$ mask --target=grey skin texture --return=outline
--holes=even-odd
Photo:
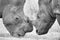
[[[32,24],[36,27],[36,32],[39,36],[40,35],[46,34],[54,23],[55,21],[55,19],[57,19],[59,24],[60,24],[60,13],[57,13],[53,11],[57,9],[59,10],[60,8],[60,4],[59,6],[60,2],[59,0],[39,0],[38,2],[39,6],[39,10],[40,9],[37,15],[37,19],[33,21],[32,20]]]
[[[54,23],[55,21],[55,19],[57,19],[59,24],[60,24],[60,18],[59,20],[60,16],[59,13],[56,13],[52,12],[56,9],[60,9],[58,7],[60,6],[56,6],[60,3],[55,0],[38,0],[39,7],[39,11],[36,17],[37,17],[37,19],[32,21],[33,20],[31,20],[27,17],[24,15],[23,8],[24,4],[26,0],[8,0],[8,2],[6,2],[3,0],[1,1],[0,1],[2,6],[1,7],[0,5],[1,8],[0,13],[1,11],[0,15],[2,15],[1,17],[3,18],[3,23],[12,36],[16,37],[20,37],[25,35],[27,32],[31,32],[33,29],[33,24],[36,28],[36,32],[39,36],[40,35],[46,34]],[[12,9],[13,7],[17,7],[15,9],[11,11],[11,7]],[[59,1],[60,0],[58,0],[58,1]],[[5,5],[5,3],[6,3],[6,4]],[[3,4],[4,5],[2,5],[2,4]],[[3,11],[3,14],[2,13]]]
[[[23,8],[25,1],[26,0],[18,0],[14,3],[10,4],[6,6],[5,7],[3,11],[3,15],[2,13],[3,17],[2,15],[3,21],[3,23],[12,36],[16,37],[20,37],[25,35],[27,32],[31,32],[33,29],[33,27],[30,21],[29,22],[29,18],[24,15]],[[14,8],[12,11],[13,6]]]
[[[4,7],[8,4],[9,4],[9,0],[0,0],[0,18],[2,18],[2,15]]]
[[[2,18],[2,14],[4,9],[6,5],[10,4],[14,4],[19,5],[19,2],[22,6],[24,4],[24,0],[21,1],[21,0],[0,0],[0,18]],[[23,2],[22,4],[20,3]],[[18,3],[16,2],[18,1]]]

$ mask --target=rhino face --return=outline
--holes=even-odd
[[[14,36],[14,37],[21,37],[21,36],[24,36],[26,32],[27,33],[27,32],[31,32],[33,30],[33,27],[30,21],[28,20],[28,18],[24,15],[23,8],[24,7],[25,0],[17,0],[17,2],[15,3],[10,4],[5,7],[4,11],[3,11],[3,22],[5,26],[12,36]],[[19,2],[17,3],[17,2]]]
[[[46,34],[54,23],[56,18],[57,17],[53,15],[55,14],[53,14],[51,6],[48,4],[44,4],[44,2],[43,0],[41,4],[40,2],[42,1],[39,0],[39,12],[37,14],[37,19],[32,22],[33,24],[36,28],[36,32],[39,36],[40,35]],[[46,2],[46,1],[45,0],[45,2]]]

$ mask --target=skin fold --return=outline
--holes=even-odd
[[[56,18],[56,16],[53,11],[52,1],[50,0],[46,1],[48,0],[39,0],[38,2],[39,6],[39,10],[36,17],[37,17],[37,19],[33,21],[32,20],[32,24],[36,27],[36,32],[39,36],[40,35],[46,34],[54,23]]]
[[[60,1],[58,0],[40,0],[38,1],[39,7],[39,11],[37,15],[37,19],[33,21],[32,20],[32,24],[36,27],[36,32],[38,35],[42,35],[47,33],[54,23],[55,21],[55,19],[57,19],[59,24],[60,24],[60,8],[59,10],[60,6]],[[59,12],[57,12],[58,9]],[[55,12],[54,13],[54,11],[55,11]]]
[[[0,0],[0,18],[2,18],[3,19],[3,23],[8,31],[9,31],[12,36],[14,36],[14,37],[21,37],[21,36],[24,36],[27,32],[32,32],[33,28],[34,25],[36,29],[36,32],[38,35],[43,35],[43,34],[46,34],[54,23],[56,18],[58,20],[58,22],[60,24],[60,13],[59,12],[56,12],[56,8],[59,11],[59,9],[60,7],[59,4],[60,4],[60,1],[59,0],[57,1],[56,0],[38,0],[38,2],[36,0],[34,1],[31,0],[31,1],[27,1],[27,0],[6,0],[5,2],[4,0]],[[35,5],[35,3],[37,4]],[[28,4],[27,6],[26,4]],[[35,7],[35,6],[37,6]],[[23,10],[23,9],[25,9]],[[32,1],[32,2],[31,1]],[[32,4],[31,4],[32,3]],[[28,8],[28,9],[27,8]],[[33,14],[32,14],[33,13]],[[31,15],[32,14],[32,15]]]
[[[56,17],[52,17],[55,15],[52,16],[53,13],[48,9],[50,8],[47,8],[43,3],[41,6],[40,4],[40,9],[37,15],[37,19],[34,21],[33,22],[33,23],[36,28],[36,32],[38,35],[42,35],[47,33],[53,24],[54,24]],[[48,10],[50,11],[47,11]]]
[[[31,32],[33,29],[33,27],[30,21],[29,22],[29,18],[24,15],[23,8],[25,0],[18,0],[14,3],[10,4],[6,6],[5,7],[3,11],[3,23],[12,36],[16,37],[20,37],[25,35],[27,32]]]

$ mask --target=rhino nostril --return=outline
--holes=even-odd
[[[38,30],[36,30],[36,33],[38,33]]]
[[[18,37],[22,36],[19,34],[18,34],[17,33]]]
[[[16,17],[16,21],[17,20],[20,18]]]
[[[41,31],[40,33],[37,29],[36,32],[38,35],[41,35]]]
[[[17,34],[18,37],[22,37],[26,34]]]
[[[47,31],[44,31],[40,30],[42,31],[36,30],[36,32],[38,35],[42,35],[47,34]]]

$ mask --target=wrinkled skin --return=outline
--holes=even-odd
[[[8,4],[9,4],[9,0],[5,0],[4,2],[4,0],[0,0],[0,18],[2,18],[2,15],[4,7]]]
[[[55,1],[57,0],[53,0],[54,3],[52,5],[52,0],[47,1],[49,0],[39,0],[38,2],[39,6],[39,10],[40,9],[37,15],[37,19],[31,22],[33,23],[33,24],[36,28],[36,32],[39,36],[40,35],[46,34],[54,23],[56,18],[57,18],[59,25],[60,23],[60,14],[55,12],[54,14],[54,10],[57,9],[57,7],[54,6],[57,6]],[[59,7],[60,7],[60,6],[59,5]],[[60,8],[58,8],[58,9],[59,9]]]
[[[29,18],[24,15],[23,8],[25,0],[20,0],[16,2],[8,5],[6,6],[5,7],[3,11],[3,22],[5,26],[12,36],[16,37],[20,37],[25,35],[27,32],[31,32],[33,29],[33,27],[30,21],[29,22]],[[17,2],[18,2],[18,3],[17,4]]]
[[[57,7],[54,7],[57,5],[55,1],[57,0],[53,0],[53,2],[52,4],[52,0],[38,0],[39,8],[39,10],[36,17],[38,18],[35,20],[31,20],[26,16],[24,15],[23,8],[25,1],[26,0],[17,0],[19,1],[15,0],[10,0],[7,2],[3,3],[3,2],[2,0],[1,5],[2,3],[5,5],[0,6],[2,9],[0,9],[1,10],[0,13],[1,11],[0,15],[2,15],[1,17],[3,18],[3,22],[5,26],[12,36],[17,37],[24,36],[27,32],[31,32],[33,29],[33,24],[36,28],[36,32],[39,36],[40,35],[46,34],[54,23],[56,18],[57,18],[59,25],[60,23],[60,18],[59,20],[60,16],[59,13],[54,13],[54,11]],[[16,9],[11,10],[14,6],[15,8]],[[60,8],[58,8],[58,9],[59,9]],[[3,14],[2,13],[3,11]],[[22,16],[23,16],[23,17],[22,18]]]
[[[15,5],[13,4],[20,5],[18,4],[22,2],[23,2],[21,5],[25,4],[24,3],[24,0],[20,1],[22,0],[18,0],[19,3],[18,3],[17,4],[17,0],[0,0],[0,18],[2,18],[2,14],[5,7],[6,6],[9,4],[12,4]]]

